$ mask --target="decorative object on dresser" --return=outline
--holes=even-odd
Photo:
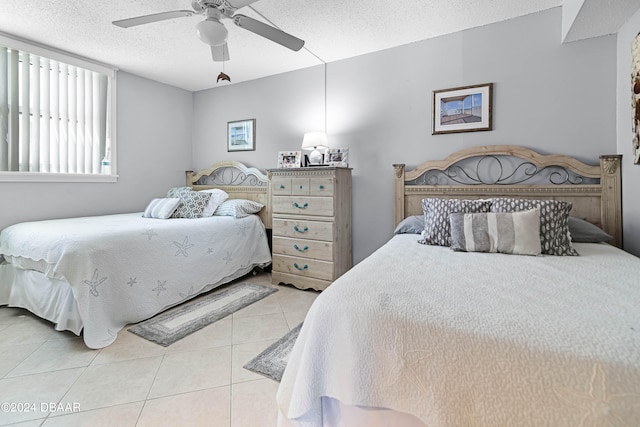
[[[280,151],[278,154],[278,158],[277,167],[280,168],[299,168],[301,165],[301,151]]]
[[[253,119],[229,122],[228,123],[228,152],[237,151],[255,151],[255,136],[256,120]]]
[[[492,83],[433,91],[433,134],[440,134],[492,130]]]
[[[352,266],[352,247],[351,168],[326,167],[268,170],[271,177],[273,239],[273,257],[272,282],[292,284],[301,289],[323,290]]]
[[[324,155],[317,149],[326,149],[328,146],[327,140],[327,136],[325,132],[309,132],[304,135],[303,140],[302,147],[300,147],[304,150],[312,150],[308,156],[304,156],[308,159],[308,164],[303,165],[306,166],[318,166],[323,164]]]
[[[332,148],[328,149],[325,155],[325,164],[331,166],[335,166],[348,167],[349,148]]]

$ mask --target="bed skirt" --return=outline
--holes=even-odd
[[[41,272],[16,268],[8,263],[0,264],[0,306],[18,307],[26,309],[37,316],[53,323],[56,331],[70,331],[80,337],[83,328],[83,324],[77,304],[73,294],[72,287],[67,280],[51,279]],[[217,287],[241,277],[251,272],[257,266],[253,265],[240,270],[216,283],[207,285],[199,294],[205,293]],[[162,309],[162,311],[185,301],[180,301]],[[130,322],[134,323],[146,319],[137,319]]]

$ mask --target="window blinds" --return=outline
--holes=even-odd
[[[110,131],[109,126],[110,79],[107,75],[19,50],[0,46],[0,171],[100,174],[100,163],[107,149]]]

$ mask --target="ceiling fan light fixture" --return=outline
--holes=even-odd
[[[197,24],[197,35],[203,42],[211,46],[219,46],[226,43],[228,35],[228,31],[224,25],[215,18],[207,18],[206,20],[202,21]]]

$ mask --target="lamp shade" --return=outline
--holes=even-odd
[[[302,148],[303,149],[313,150],[317,148],[327,148],[328,146],[327,140],[327,136],[325,132],[312,132],[304,134]]]
[[[224,25],[215,18],[207,18],[206,20],[202,21],[197,24],[197,35],[203,42],[211,46],[219,46],[225,44],[227,40],[228,31]]]

